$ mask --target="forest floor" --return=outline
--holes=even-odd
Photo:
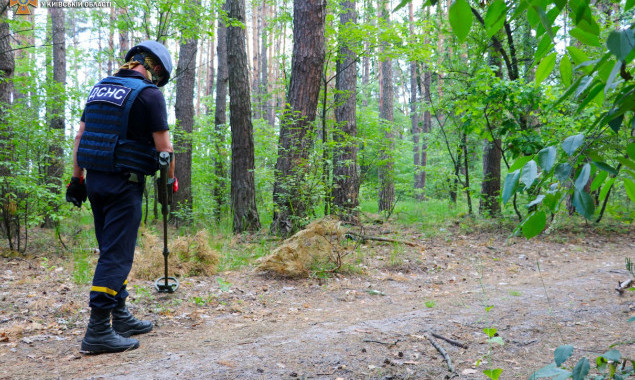
[[[154,322],[154,331],[139,337],[141,348],[129,352],[103,355],[84,355],[78,351],[88,317],[87,299],[89,284],[75,285],[69,259],[0,257],[0,379],[8,379],[336,379],[443,379],[451,376],[445,360],[427,338],[433,333],[467,345],[464,349],[432,336],[431,340],[445,350],[455,370],[454,379],[486,379],[483,369],[503,368],[501,379],[527,379],[532,372],[553,361],[553,350],[564,343],[575,346],[571,366],[585,355],[595,364],[595,357],[615,345],[626,358],[635,358],[635,325],[627,320],[635,314],[635,292],[627,292],[620,296],[615,289],[618,283],[631,277],[625,268],[625,257],[635,258],[635,228],[627,226],[618,231],[595,231],[585,226],[532,239],[509,238],[509,231],[490,228],[485,231],[467,232],[457,224],[430,237],[401,225],[374,226],[365,233],[413,241],[421,246],[368,241],[356,249],[354,270],[316,278],[288,279],[257,273],[250,264],[212,277],[184,278],[175,294],[156,294],[150,281],[130,279],[131,311],[137,316]],[[483,328],[495,328],[504,345],[489,342]]]

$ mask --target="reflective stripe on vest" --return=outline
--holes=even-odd
[[[129,114],[133,104],[140,92],[147,87],[157,87],[135,78],[113,77],[107,77],[93,87],[88,97],[84,113],[85,123],[85,128],[78,147],[77,158],[79,166],[83,168],[107,172],[121,172],[127,170],[150,175],[154,174],[158,168],[156,149],[152,145],[128,139],[127,137]]]

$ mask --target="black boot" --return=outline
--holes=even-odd
[[[121,299],[113,310],[112,313],[112,328],[120,335],[126,337],[133,335],[148,333],[152,330],[153,326],[151,322],[147,321],[141,321],[133,317],[125,305],[125,299]]]
[[[81,345],[81,350],[90,353],[104,353],[119,352],[139,348],[139,340],[119,336],[112,328],[110,322],[111,310],[107,309],[103,309],[91,308],[91,314],[86,333]]]

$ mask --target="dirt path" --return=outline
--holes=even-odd
[[[442,379],[449,375],[447,364],[424,336],[430,331],[469,345],[465,349],[434,339],[448,354],[460,379],[485,379],[483,368],[503,368],[501,379],[525,379],[535,370],[552,361],[554,348],[565,343],[575,347],[573,364],[581,357],[605,352],[614,343],[631,342],[617,347],[625,357],[635,358],[635,329],[626,320],[635,314],[635,296],[631,291],[619,297],[613,288],[629,276],[624,267],[624,257],[635,258],[634,234],[597,236],[587,231],[585,240],[572,235],[532,240],[506,240],[497,235],[448,236],[425,240],[413,233],[410,238],[424,243],[426,250],[375,242],[361,247],[356,266],[362,272],[335,275],[327,279],[287,280],[256,274],[249,268],[220,274],[220,278],[195,278],[185,281],[174,295],[157,295],[145,281],[133,281],[133,312],[155,322],[155,331],[140,338],[140,350],[110,355],[86,356],[78,352],[87,317],[85,305],[87,286],[74,286],[62,262],[42,268],[38,261],[0,258],[0,378],[215,379]],[[488,344],[485,327],[496,328],[505,345]]]

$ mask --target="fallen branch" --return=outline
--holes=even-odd
[[[433,332],[430,332],[430,334],[434,337],[445,341],[451,344],[451,345],[465,349],[469,348],[468,347],[467,345],[457,341],[447,338]]]
[[[455,370],[450,357],[444,349],[439,345],[427,334],[424,335],[424,336],[443,357],[447,364],[448,368],[448,369],[451,373],[455,373]]]
[[[345,237],[349,238],[352,240],[359,240],[357,239],[365,240],[369,240],[387,242],[403,244],[415,247],[419,247],[423,248],[423,246],[417,243],[409,241],[394,239],[380,237],[372,236],[362,235],[352,232],[345,233]]]
[[[364,342],[371,343],[376,343],[384,345],[388,345],[389,347],[393,347],[399,343],[402,340],[398,339],[393,343],[389,342],[385,342],[376,340],[368,339],[366,339],[362,341]]]
[[[628,280],[618,283],[618,287],[615,289],[620,295],[624,293],[625,290],[629,288],[633,285],[633,281],[632,279],[628,279]]]

